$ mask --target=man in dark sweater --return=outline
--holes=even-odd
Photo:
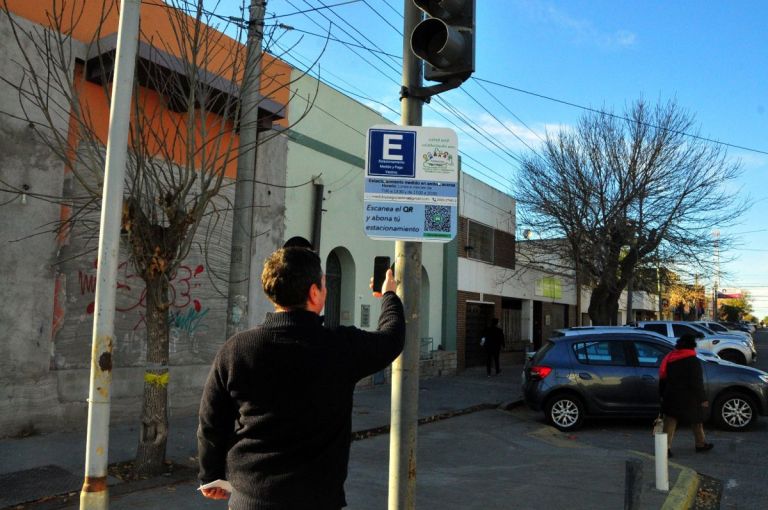
[[[391,269],[383,282],[381,312],[377,330],[370,332],[353,327],[324,328],[319,313],[323,310],[326,296],[325,280],[318,255],[308,249],[292,247],[278,250],[265,262],[262,278],[263,289],[277,310],[268,314],[260,326],[235,335],[224,344],[216,356],[204,390],[199,413],[198,443],[201,484],[227,479],[233,488],[231,495],[222,488],[202,489],[203,495],[212,499],[230,498],[229,507],[234,510],[338,510],[346,505],[344,489],[350,451],[353,392],[357,380],[386,368],[403,349],[405,328],[402,303],[395,293],[396,285]]]

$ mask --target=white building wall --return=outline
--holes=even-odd
[[[302,236],[311,241],[313,218],[314,188],[306,183],[314,177],[316,182],[324,185],[320,255],[324,263],[335,248],[342,247],[348,251],[354,263],[354,285],[346,290],[354,290],[352,310],[345,310],[342,297],[342,322],[361,327],[361,305],[370,305],[370,327],[376,328],[381,302],[372,296],[369,286],[375,256],[388,256],[394,261],[394,242],[370,240],[365,234],[363,228],[363,162],[367,129],[373,125],[390,123],[376,112],[333,89],[309,77],[301,77],[294,71],[295,89],[299,94],[290,108],[291,122],[295,122],[303,112],[308,95],[312,96],[315,105],[292,130],[305,137],[303,144],[292,141],[288,143],[286,193],[285,237]],[[420,337],[433,337],[436,346],[442,340],[442,272],[443,256],[442,243],[423,243],[422,264],[428,276],[429,288],[428,331],[420,331]],[[345,154],[341,155],[313,142],[319,142]],[[347,321],[343,312],[349,312]]]

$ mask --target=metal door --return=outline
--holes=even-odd
[[[490,323],[490,321],[494,314],[494,305],[482,303],[466,303],[466,310],[465,337],[465,363],[466,367],[484,365],[485,363],[485,355],[483,349],[480,345],[480,339],[483,331]]]

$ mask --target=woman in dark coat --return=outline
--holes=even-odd
[[[680,337],[676,344],[675,349],[664,358],[660,367],[660,392],[664,417],[664,431],[668,436],[668,443],[671,457],[671,445],[678,421],[690,423],[694,435],[696,452],[704,452],[713,448],[713,444],[706,441],[703,426],[704,411],[709,405],[705,394],[702,367],[696,355],[696,338],[690,334],[685,334]]]

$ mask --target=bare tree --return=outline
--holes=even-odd
[[[581,284],[592,286],[589,314],[593,324],[616,324],[618,300],[638,266],[662,260],[666,266],[674,265],[681,270],[704,272],[712,265],[712,230],[735,224],[748,205],[748,201],[740,198],[733,184],[740,174],[740,164],[730,161],[724,148],[699,136],[694,129],[694,118],[672,101],[652,106],[641,100],[628,107],[624,117],[601,111],[586,114],[573,130],[562,130],[547,137],[540,152],[526,156],[514,184],[520,223],[548,238],[563,239],[561,243],[544,243],[547,250],[558,246],[559,263],[573,267]],[[720,237],[721,249],[733,241]]]
[[[143,6],[148,16],[168,18],[165,32],[142,26],[132,108],[130,145],[123,203],[102,205],[122,208],[123,241],[129,248],[131,262],[145,284],[146,364],[140,434],[135,464],[138,475],[152,475],[162,470],[168,433],[169,281],[195,244],[195,233],[204,218],[224,213],[232,206],[215,200],[228,183],[224,173],[232,170],[238,152],[237,137],[242,115],[238,84],[245,80],[261,80],[263,92],[288,96],[292,77],[278,74],[286,67],[271,67],[278,59],[266,56],[261,60],[261,75],[245,75],[245,47],[237,42],[246,24],[227,25],[220,30],[211,28],[211,23],[221,19],[203,9],[203,1],[168,0]],[[18,94],[20,108],[5,114],[27,123],[43,146],[49,148],[71,174],[73,182],[61,196],[35,197],[62,203],[66,212],[61,221],[49,227],[62,236],[75,229],[96,238],[105,162],[104,118],[100,118],[94,103],[109,104],[115,51],[114,46],[118,0],[98,1],[52,0],[53,10],[46,12],[46,23],[36,24],[17,19],[9,10],[8,0],[1,0],[21,57],[17,63],[21,72],[0,78],[6,87]],[[262,115],[258,121],[270,127],[276,118]],[[5,193],[25,193],[2,183]],[[296,118],[303,118],[313,105],[309,103]],[[100,99],[89,92],[100,85]],[[271,137],[262,135],[259,144]]]

